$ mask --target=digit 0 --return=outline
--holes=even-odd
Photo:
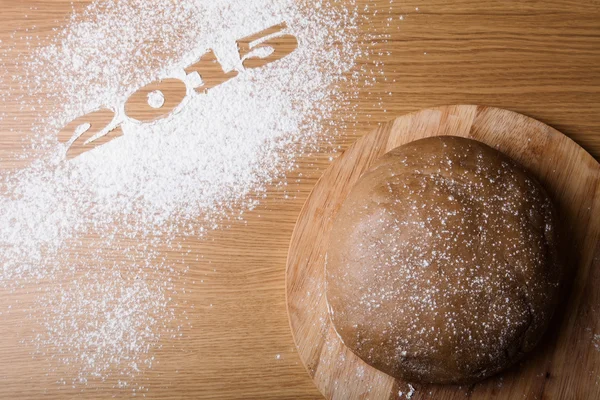
[[[107,109],[100,109],[75,119],[62,128],[58,135],[58,140],[68,146],[66,157],[67,161],[83,153],[106,143],[122,135],[122,131],[120,125],[103,134],[102,133],[107,130],[115,115],[114,111]],[[97,134],[102,134],[100,136],[94,139]]]
[[[166,116],[182,102],[186,95],[186,87],[184,82],[178,79],[164,79],[150,84],[136,91],[127,101],[125,105],[125,111],[128,117],[132,118],[141,122],[150,122]],[[154,104],[152,96],[157,96],[163,100],[159,104]]]

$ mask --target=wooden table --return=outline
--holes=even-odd
[[[357,125],[339,132],[338,143],[345,148],[383,121],[417,109],[446,104],[484,104],[513,110],[543,121],[570,136],[596,157],[600,159],[600,2],[596,0],[534,0],[522,1],[428,0],[380,1],[358,0],[384,10],[363,27],[364,32],[390,34],[388,41],[375,46],[391,52],[391,57],[381,56],[388,81],[363,90],[358,101]],[[187,276],[194,290],[185,300],[197,306],[188,313],[192,327],[184,329],[182,339],[163,340],[163,348],[155,353],[158,363],[142,377],[148,398],[207,398],[314,399],[320,396],[297,356],[287,320],[284,284],[286,256],[291,233],[302,205],[320,175],[330,162],[328,149],[310,157],[302,156],[299,170],[290,175],[290,198],[285,198],[281,189],[272,188],[267,199],[255,210],[246,215],[245,223],[233,222],[230,228],[217,231],[192,244],[194,252],[202,254],[201,261],[187,260],[192,269]],[[66,398],[72,396],[99,398],[132,396],[132,389],[117,389],[114,381],[90,381],[87,386],[56,385],[57,373],[48,373],[47,364],[38,358],[32,361],[31,348],[18,342],[32,328],[27,317],[31,300],[26,293],[1,293],[0,307],[19,301],[20,307],[0,317],[0,398]],[[0,1],[0,39],[3,46],[11,46],[11,32],[35,25],[42,36],[66,21],[71,11],[71,2],[66,0]],[[17,119],[0,122],[0,167],[9,168],[22,163],[8,156],[21,147],[22,138],[10,130],[27,124],[28,115],[20,113]],[[1,107],[17,112],[16,97],[8,99]],[[395,23],[388,27],[386,21],[391,4]],[[0,83],[7,86],[9,78],[3,75]],[[20,72],[5,59],[10,71]],[[75,2],[76,9],[87,2]],[[376,59],[360,61],[369,64]]]

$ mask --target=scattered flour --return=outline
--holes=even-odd
[[[415,388],[410,384],[408,384],[409,388],[409,391],[406,396],[407,399],[411,399],[415,392]]]
[[[36,112],[32,141],[19,157],[26,159],[29,151],[39,155],[25,169],[1,171],[0,224],[0,284],[4,290],[50,282],[53,289],[36,293],[37,311],[30,314],[41,327],[32,340],[40,353],[78,369],[76,375],[65,379],[84,384],[90,378],[119,377],[119,387],[128,386],[143,369],[151,367],[161,338],[180,336],[181,316],[176,311],[177,277],[186,272],[161,255],[160,249],[170,246],[176,237],[198,237],[253,208],[266,193],[268,185],[284,182],[285,174],[296,167],[296,155],[316,149],[327,140],[328,118],[352,96],[362,72],[355,67],[357,58],[366,54],[357,39],[360,20],[355,2],[272,0],[186,0],[171,2],[152,0],[102,0],[74,13],[65,27],[57,30],[47,46],[31,46],[31,52],[17,58],[11,89],[23,109]],[[152,123],[138,123],[125,117],[123,103],[134,91],[162,77],[186,79],[184,68],[197,60],[212,48],[225,70],[237,69],[240,75],[202,95],[189,89],[185,102],[166,118]],[[68,121],[102,107],[116,110],[116,122],[122,122],[123,137],[65,163],[64,148],[57,140],[57,133]],[[244,70],[239,57],[236,40],[286,21],[286,33],[296,35],[299,48],[283,59],[258,69]],[[150,106],[161,106],[162,93],[153,93],[148,99]],[[36,42],[34,36],[26,36],[27,43]]]
[[[161,108],[164,104],[165,102],[165,98],[163,93],[159,90],[151,91],[148,95],[148,104],[153,108],[157,109]]]
[[[408,384],[409,388],[409,391],[406,393],[402,392],[404,391],[398,391],[400,392],[398,394],[401,399],[404,395],[406,398],[407,399],[411,399],[413,396],[415,392],[415,388],[410,384]]]

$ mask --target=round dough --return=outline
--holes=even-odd
[[[537,344],[552,317],[558,298],[562,269],[557,256],[556,219],[553,205],[543,188],[512,160],[488,146],[473,140],[448,136],[422,139],[397,148],[386,155],[361,177],[339,210],[331,232],[326,263],[326,293],[331,317],[337,332],[345,344],[365,362],[394,377],[425,383],[471,383],[492,375],[514,363]]]

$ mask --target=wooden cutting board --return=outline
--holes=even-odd
[[[600,398],[600,224],[600,164],[573,141],[556,130],[538,121],[510,111],[482,106],[460,105],[425,110],[399,117],[359,140],[332,164],[314,188],[299,217],[292,238],[288,255],[286,283],[288,313],[294,338],[300,357],[321,393],[332,399],[396,399],[400,398],[429,399],[594,399]],[[520,364],[497,376],[472,386],[413,385],[414,394],[408,382],[397,380],[369,366],[345,347],[334,331],[328,315],[324,290],[324,258],[333,220],[340,206],[359,177],[376,159],[396,147],[423,137],[450,135],[473,138],[494,147],[518,161],[532,172],[549,191],[559,207],[564,234],[567,239],[570,290],[563,300],[562,307],[540,346]]]

